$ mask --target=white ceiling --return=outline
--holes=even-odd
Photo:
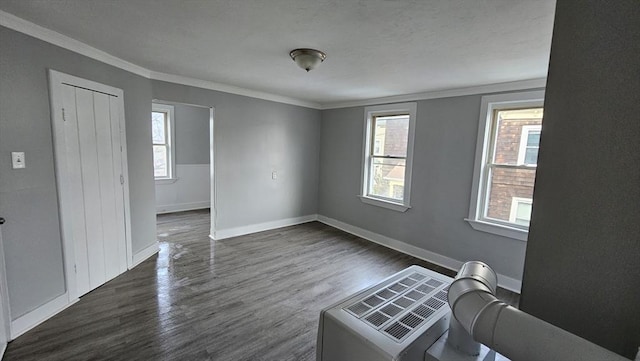
[[[0,9],[24,19],[60,33],[149,70],[220,83],[322,104],[351,101],[540,78],[546,77],[552,32],[555,0],[171,0],[0,0]],[[328,53],[325,62],[309,73],[297,67],[288,56],[289,51],[299,47],[315,48]]]

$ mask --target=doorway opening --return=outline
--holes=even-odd
[[[212,233],[215,226],[214,138],[214,108],[206,106],[154,99],[152,105],[152,134],[154,162],[155,191],[158,234],[161,252],[163,247],[162,239],[165,235],[162,230],[161,219],[167,215],[178,216],[182,212],[210,213],[209,219],[211,223],[209,227]]]

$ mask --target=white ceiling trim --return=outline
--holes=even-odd
[[[213,90],[239,95],[260,99],[310,108],[321,109],[321,104],[284,96],[234,86],[193,78],[170,74],[151,71],[150,78],[156,80],[164,81]]]
[[[547,79],[543,78],[444,90],[410,94],[361,100],[327,103],[323,104],[250,89],[193,78],[153,71],[127,61],[84,43],[1,10],[0,11],[0,25],[99,61],[144,77],[150,79],[164,81],[213,90],[260,99],[316,109],[330,109],[421,100],[507,91],[513,91],[545,87]]]
[[[359,106],[364,106],[413,101],[461,96],[511,91],[516,91],[537,88],[544,88],[546,85],[546,78],[533,79],[518,81],[499,83],[469,87],[443,90],[394,96],[369,99],[365,100],[327,103],[323,104],[321,109],[332,109]]]
[[[147,78],[150,78],[150,71],[144,68],[109,54],[105,52],[52,30],[33,23],[6,12],[0,10],[0,25],[14,30],[69,50],[102,62]]]

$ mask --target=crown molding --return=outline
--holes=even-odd
[[[150,79],[175,83],[201,88],[218,91],[265,100],[288,104],[316,109],[321,109],[321,104],[275,94],[253,90],[215,82],[165,73],[151,71],[150,75]]]
[[[331,109],[392,103],[469,95],[522,90],[536,88],[544,88],[546,84],[546,78],[542,78],[477,86],[385,97],[340,102],[318,103],[280,95],[210,81],[153,71],[119,58],[96,48],[57,32],[28,21],[7,12],[0,10],[0,25],[85,56],[149,79],[164,81],[265,100],[316,109]]]
[[[536,88],[544,88],[546,85],[546,78],[533,79],[518,81],[490,84],[468,87],[425,92],[394,96],[342,102],[323,103],[321,109],[333,109],[360,106],[364,106],[413,101],[452,97],[469,95],[493,93],[500,92],[526,90]]]
[[[63,48],[102,62],[130,72],[144,77],[149,78],[150,72],[149,70],[114,56],[96,48],[57,32],[28,21],[9,13],[0,10],[0,25]]]

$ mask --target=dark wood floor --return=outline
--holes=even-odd
[[[218,241],[209,241],[209,211],[195,211],[158,216],[159,254],[81,298],[79,302],[10,343],[3,360],[297,360],[314,360],[317,325],[321,309],[414,263],[451,276],[453,272],[378,245],[316,222]],[[517,303],[517,296],[501,289],[498,295],[512,303]]]

